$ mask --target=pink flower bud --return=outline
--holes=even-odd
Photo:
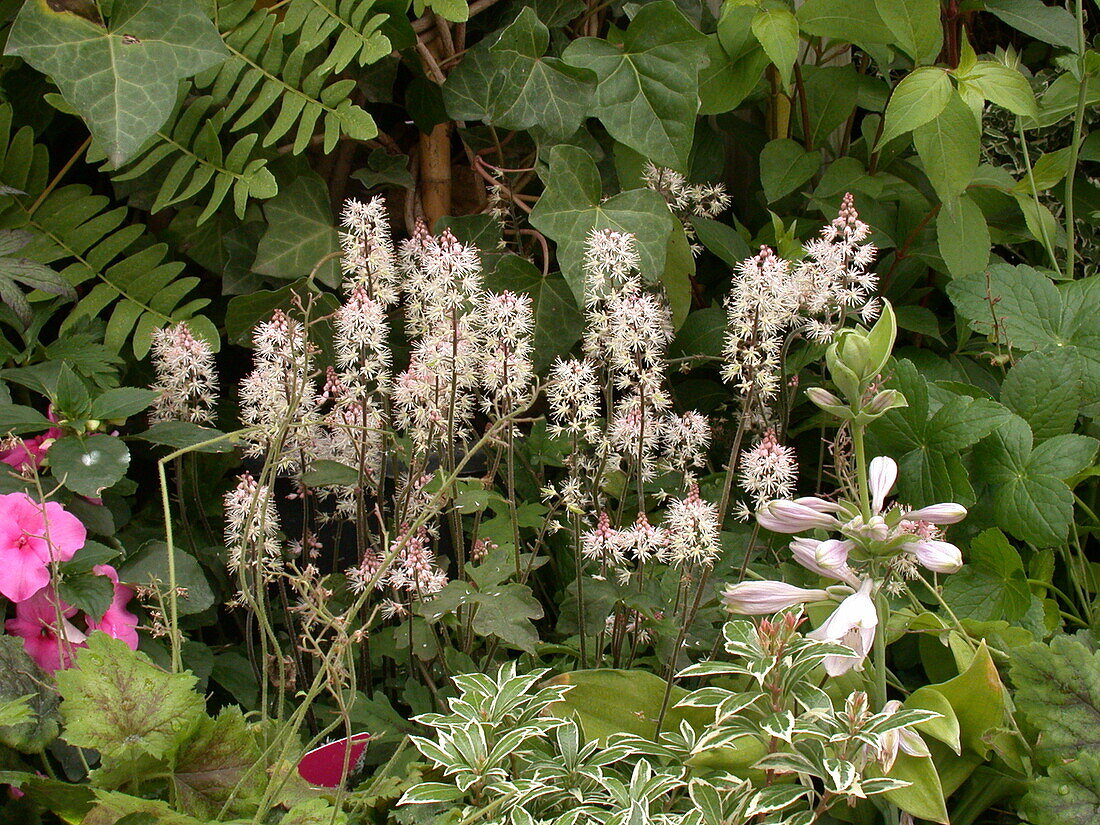
[[[744,582],[728,586],[722,596],[725,606],[733,613],[741,615],[768,615],[801,603],[821,601],[828,599],[828,592],[818,589],[805,589],[777,581],[761,581],[759,582]]]
[[[898,470],[896,462],[891,458],[884,456],[880,456],[871,460],[869,468],[869,481],[872,498],[872,508],[875,513],[881,513],[887,496],[897,480]]]
[[[905,514],[905,518],[911,520],[919,520],[939,525],[957,523],[964,519],[967,514],[966,508],[956,503],[941,503],[919,509]]]
[[[928,539],[906,544],[904,548],[914,555],[919,563],[931,571],[939,573],[955,573],[963,566],[962,554],[958,547],[948,542]]]
[[[774,500],[765,504],[757,513],[757,520],[761,526],[774,532],[785,533],[796,533],[819,527],[826,529],[838,528],[839,523],[835,517],[794,501]]]
[[[796,538],[789,545],[796,562],[808,570],[824,577],[845,582],[854,586],[858,586],[858,581],[846,563],[847,554],[853,545],[849,542],[840,542],[833,540],[824,542],[807,538]],[[825,564],[819,558],[820,548],[824,545],[839,545],[843,547],[843,560],[836,564]],[[835,561],[839,554],[838,549],[830,547],[825,554],[829,562]]]

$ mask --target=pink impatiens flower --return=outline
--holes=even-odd
[[[134,590],[126,585],[120,584],[117,573],[111,565],[101,564],[93,567],[93,572],[97,575],[107,576],[113,584],[113,596],[112,603],[101,618],[94,620],[89,616],[87,622],[89,632],[99,630],[114,638],[124,641],[130,648],[136,650],[138,647],[137,616],[127,610],[126,606],[134,595]]]
[[[22,602],[47,585],[50,578],[49,564],[51,560],[68,561],[85,544],[86,530],[83,524],[56,502],[38,503],[23,492],[0,495],[0,593],[15,602]]]
[[[51,673],[70,666],[72,648],[85,645],[86,636],[69,621],[78,609],[59,600],[52,588],[44,587],[29,598],[16,604],[16,617],[7,621],[4,626],[8,632],[23,638],[25,650],[43,670]],[[57,628],[58,608],[61,614],[61,630]]]
[[[4,463],[21,472],[32,468],[37,469],[41,464],[49,448],[57,438],[61,437],[62,429],[55,427],[51,427],[45,432],[33,437],[20,440],[15,446],[0,452],[0,463]],[[56,423],[56,417],[51,406],[48,412],[48,418]]]

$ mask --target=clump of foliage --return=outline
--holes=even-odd
[[[196,825],[212,823],[643,823],[985,822],[1092,823],[1100,797],[1095,745],[1100,327],[1096,10],[1082,0],[746,0],[615,3],[581,0],[4,0],[0,13],[0,565],[0,778],[4,821]],[[335,757],[324,784],[298,764],[326,739]]]

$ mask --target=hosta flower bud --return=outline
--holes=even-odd
[[[728,586],[721,597],[728,610],[739,615],[768,615],[801,603],[823,601],[828,599],[828,593],[820,589],[805,589],[778,581],[762,581],[758,582],[742,582]]]
[[[843,581],[854,586],[858,586],[858,581],[855,576],[844,561],[834,565],[823,564],[818,558],[819,547],[826,544],[841,545],[845,546],[844,555],[845,559],[852,545],[848,542],[838,542],[834,540],[824,542],[808,538],[796,538],[789,544],[792,554],[796,562],[806,569],[819,575],[828,578]],[[837,552],[835,548],[829,548],[826,555],[829,562],[833,562],[837,557]]]
[[[865,407],[865,411],[875,416],[880,415],[891,409],[908,406],[906,399],[902,393],[893,389],[886,389],[877,393]]]
[[[898,473],[898,467],[894,459],[884,456],[880,456],[871,460],[868,471],[870,490],[872,498],[872,508],[874,513],[881,513],[884,505],[885,499],[896,482]]]
[[[936,540],[921,540],[905,545],[905,549],[912,553],[920,564],[933,572],[942,573],[955,573],[963,566],[962,554],[958,547],[950,543]]]
[[[967,514],[966,508],[959,504],[947,502],[928,506],[905,514],[905,518],[911,520],[918,520],[938,525],[953,524],[963,520]]]
[[[765,504],[757,513],[757,520],[761,526],[774,532],[785,533],[796,533],[818,527],[829,529],[837,527],[838,523],[836,518],[800,503],[784,500],[775,500]]]

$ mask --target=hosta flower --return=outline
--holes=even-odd
[[[38,503],[23,492],[0,495],[0,593],[15,602],[24,601],[47,585],[50,579],[50,560],[67,561],[84,545],[87,533],[83,524],[56,502]]]
[[[50,673],[68,667],[71,663],[72,648],[83,646],[87,636],[69,621],[78,610],[60,600],[52,588],[44,587],[29,598],[18,603],[15,608],[16,616],[5,623],[5,628],[10,634],[22,637],[27,654],[44,670]],[[61,620],[60,629],[58,625],[59,612]]]
[[[835,529],[840,525],[839,519],[813,504],[821,500],[801,499],[803,500],[774,500],[767,503],[757,511],[757,519],[761,526],[774,532],[787,533],[795,533],[816,528]]]
[[[858,586],[859,580],[847,564],[848,553],[854,548],[854,542],[831,540],[823,541],[807,538],[796,538],[789,545],[796,562],[806,569],[821,576],[844,582],[854,587]]]
[[[779,581],[739,582],[727,587],[722,596],[723,603],[731,612],[741,615],[769,615],[798,604],[823,601],[830,597],[826,590],[802,588]]]
[[[822,626],[806,635],[810,638],[839,643],[853,650],[851,656],[828,656],[823,663],[827,673],[831,676],[838,676],[853,669],[862,670],[864,661],[873,644],[878,623],[878,616],[871,594],[873,582],[869,579],[862,582],[858,591],[844,599]]]
[[[917,732],[906,727],[893,729],[882,735],[879,741],[876,755],[884,771],[888,773],[891,769],[895,761],[899,751],[912,756],[921,757],[927,757],[931,755],[926,744]],[[890,700],[884,705],[883,712],[892,715],[902,709],[902,703],[896,700]]]

